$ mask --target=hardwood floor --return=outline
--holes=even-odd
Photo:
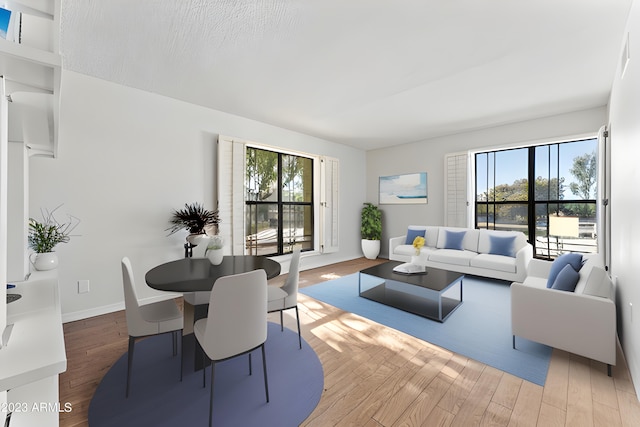
[[[314,348],[323,364],[325,379],[324,391],[318,406],[302,425],[307,426],[471,426],[475,425],[508,426],[640,426],[640,407],[624,359],[619,351],[617,366],[613,368],[613,378],[608,377],[604,364],[554,349],[545,387],[541,387],[506,373],[305,296],[300,294],[299,305],[304,339]],[[59,415],[61,427],[86,426],[89,403],[100,380],[112,365],[127,350],[127,333],[124,311],[64,324],[69,369],[60,376],[60,402],[71,402],[73,411]],[[301,287],[353,273],[383,260],[372,261],[363,258],[302,272],[300,279]],[[293,312],[285,315],[286,325],[295,331],[295,317],[290,317]],[[279,321],[275,312],[271,321]]]

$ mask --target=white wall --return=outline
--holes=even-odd
[[[611,211],[612,234],[611,238],[611,275],[617,278],[617,303],[619,335],[635,386],[637,393],[640,397],[640,287],[638,283],[640,276],[640,221],[638,221],[640,210],[640,201],[638,188],[640,188],[640,171],[638,167],[640,132],[640,45],[640,4],[636,0],[632,6],[627,27],[629,36],[630,60],[623,79],[619,68],[613,84],[609,115],[611,126]]]
[[[574,137],[595,136],[602,125],[606,124],[606,107],[597,108],[545,118],[485,129],[477,131],[457,134],[399,146],[367,152],[367,201],[378,204],[378,178],[382,176],[419,172],[428,172],[428,205],[380,205],[383,215],[383,237],[381,255],[388,256],[388,238],[405,234],[407,226],[413,224],[442,225],[444,221],[444,155],[450,153],[509,146],[546,141],[559,141]]]
[[[51,209],[64,202],[62,211],[78,217],[81,221],[70,243],[56,247],[60,261],[59,272],[63,318],[68,321],[123,308],[123,301],[120,259],[125,255],[131,257],[137,281],[143,283],[146,270],[162,262],[182,257],[185,232],[167,237],[168,220],[172,209],[197,201],[212,209],[215,171],[215,143],[218,133],[270,145],[340,158],[340,253],[304,257],[301,267],[308,268],[360,257],[359,238],[359,210],[364,200],[366,154],[359,150],[234,116],[70,72],[63,72],[62,79],[59,157],[55,159],[35,157],[30,158],[30,215],[39,217],[41,208]],[[77,280],[90,280],[90,293],[81,294],[77,292]]]

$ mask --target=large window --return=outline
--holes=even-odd
[[[291,253],[294,244],[301,245],[303,250],[313,249],[314,241],[313,159],[297,155],[286,154],[253,147],[246,147],[245,204],[245,225],[246,253],[257,255],[274,255]]]
[[[564,252],[597,252],[596,215],[597,161],[597,139],[584,140],[497,151],[479,153],[475,154],[476,180],[475,220],[477,228],[482,228],[523,231],[534,246],[535,256],[543,258],[554,258]]]

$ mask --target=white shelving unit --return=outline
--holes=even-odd
[[[3,7],[12,12],[7,39],[0,38],[0,73],[4,80],[6,95],[10,101],[9,108],[9,132],[11,141],[23,141],[32,151],[31,155],[45,155],[53,157],[57,156],[60,82],[62,60],[59,51],[59,23],[60,0],[6,0]]]
[[[61,68],[62,62],[59,52],[60,0],[0,0],[0,7],[12,12],[6,39],[0,36],[0,255],[0,280],[0,334],[4,335],[0,351],[0,403],[5,409],[8,404],[24,403],[33,408],[34,403],[58,404],[58,375],[67,368],[56,278],[34,274],[25,282],[28,271],[27,233],[29,156],[57,157]],[[58,425],[58,413],[49,406],[47,411],[14,413],[9,426]],[[22,299],[7,305],[5,284],[9,281],[18,283]],[[0,413],[0,421],[4,425],[6,413]]]

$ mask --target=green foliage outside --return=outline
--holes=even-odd
[[[564,177],[548,179],[540,176],[536,178],[534,189],[536,202],[567,200],[567,188],[575,197],[568,200],[586,200],[595,199],[596,189],[596,181],[597,161],[595,152],[573,158],[573,163],[570,172],[575,179],[567,187]],[[507,223],[527,224],[528,208],[526,204],[518,204],[529,200],[527,179],[519,179],[510,184],[501,184],[477,196],[477,218],[485,218],[489,215],[494,217],[494,222]],[[550,205],[550,211],[552,207],[563,216],[578,216],[582,218],[590,218],[595,217],[596,204],[588,204],[568,202]],[[516,202],[512,204],[503,204],[495,205],[495,212],[493,202]],[[481,202],[490,202],[489,213],[487,211],[487,205]],[[540,218],[546,220],[546,211]]]
[[[247,187],[255,192],[255,200],[267,200],[273,193],[276,186],[278,175],[278,154],[270,151],[247,148],[246,155],[246,175]]]

